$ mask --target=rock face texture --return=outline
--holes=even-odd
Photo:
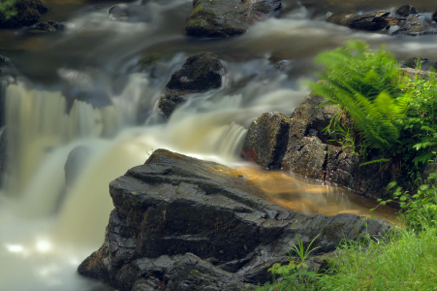
[[[24,26],[29,26],[34,24],[38,21],[42,14],[46,13],[48,10],[48,8],[42,4],[41,0],[18,0],[9,11],[15,11],[14,15],[9,13],[10,17],[6,17],[8,11],[0,14],[0,28],[20,28]]]
[[[390,12],[386,11],[382,11],[365,14],[334,14],[328,17],[327,21],[333,23],[346,26],[352,29],[372,31],[377,31],[386,28],[390,28],[390,26],[398,26],[397,30],[391,33],[393,35],[411,36],[426,35],[432,35],[437,34],[437,25],[435,22],[434,13],[431,19],[424,15],[418,13],[418,11],[412,5],[405,5],[396,10],[396,16],[392,16]]]
[[[284,117],[283,115],[277,112],[273,112],[264,114],[254,122],[251,125],[245,140],[242,153],[245,159],[255,162],[263,167],[274,169],[279,169],[287,147],[290,124],[289,118]]]
[[[341,214],[331,217],[321,215],[309,216],[289,210],[271,201],[253,184],[249,182],[237,171],[216,163],[203,161],[164,150],[156,150],[145,164],[131,169],[123,176],[110,183],[110,193],[115,207],[110,216],[104,243],[100,249],[88,257],[78,268],[79,274],[99,280],[119,290],[231,290],[254,289],[256,285],[270,279],[267,269],[273,264],[287,262],[286,255],[292,244],[296,242],[296,234],[307,245],[315,236],[320,235],[312,246],[320,246],[317,252],[321,254],[333,251],[342,238],[356,239],[367,233],[373,236],[382,234],[389,230],[390,226],[379,220],[364,219],[353,214]]]
[[[168,118],[178,105],[186,101],[188,94],[202,92],[220,87],[222,83],[222,76],[225,71],[221,62],[213,53],[201,53],[188,58],[182,67],[172,75],[170,81],[166,84],[166,89],[160,98],[158,106],[162,113]]]
[[[329,22],[341,25],[346,26],[352,29],[372,31],[377,31],[389,26],[389,18],[390,12],[376,12],[374,13],[358,15],[360,14],[335,14],[329,17],[327,20]]]
[[[185,29],[188,35],[198,37],[223,37],[240,35],[246,32],[253,23],[274,11],[280,9],[282,0],[198,0],[193,0],[193,10],[187,18]]]
[[[318,107],[327,100],[321,97],[309,94],[305,97],[289,119],[276,112],[264,114],[252,123],[248,131],[242,150],[242,155],[246,160],[253,161],[262,166],[276,169],[280,168],[320,182],[342,186],[370,197],[380,197],[383,188],[390,182],[391,177],[388,170],[382,171],[376,163],[359,167],[364,161],[359,158],[357,154],[351,153],[344,149],[339,145],[331,142],[329,137],[322,130],[328,126],[338,107],[333,105]]]

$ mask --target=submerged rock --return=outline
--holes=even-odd
[[[391,176],[389,170],[381,170],[377,164],[373,164],[359,167],[364,161],[355,153],[331,140],[332,138],[323,130],[329,125],[330,121],[338,109],[337,105],[319,106],[327,100],[319,96],[310,94],[305,97],[289,118],[282,117],[283,124],[282,128],[290,128],[286,134],[276,134],[279,128],[273,117],[279,113],[266,113],[253,122],[249,128],[242,151],[242,155],[246,160],[253,161],[262,166],[274,165],[278,168],[324,183],[342,186],[370,197],[379,197],[382,193],[382,189],[390,182]],[[281,155],[274,155],[273,151],[279,143]]]
[[[134,5],[121,4],[111,7],[109,10],[110,19],[119,21],[132,22],[152,22],[152,13],[149,7],[144,6],[140,5]]]
[[[101,248],[88,257],[78,268],[79,274],[99,280],[119,290],[233,290],[252,289],[258,284],[271,279],[267,270],[275,263],[287,263],[287,254],[297,235],[306,245],[319,234],[312,247],[320,246],[316,253],[321,254],[333,251],[342,238],[357,239],[368,233],[372,236],[384,234],[392,228],[383,221],[364,218],[351,214],[340,214],[329,218],[323,215],[309,216],[289,210],[271,201],[253,184],[247,181],[240,172],[216,163],[199,160],[165,150],[156,150],[143,165],[130,169],[126,174],[110,183],[110,192],[115,208],[111,214],[105,237],[105,241]]]
[[[10,9],[4,12],[0,13],[0,28],[20,28],[26,26],[30,26],[34,24],[38,21],[42,14],[46,13],[49,9],[39,0],[18,0]]]
[[[226,37],[244,34],[252,24],[274,11],[280,9],[281,5],[281,0],[193,0],[193,10],[187,18],[185,29],[188,35],[198,37]]]
[[[194,93],[202,92],[220,87],[222,83],[222,76],[225,70],[220,60],[213,53],[201,53],[188,58],[182,67],[172,75],[170,81],[167,83],[165,92],[161,95],[158,106],[159,108],[166,117],[169,117],[178,105],[186,101],[187,95]]]
[[[32,27],[27,30],[28,33],[43,33],[50,32],[61,31],[65,29],[65,25],[62,23],[57,22],[53,21],[50,21],[46,22],[40,22],[36,24]]]

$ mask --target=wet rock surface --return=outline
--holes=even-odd
[[[328,126],[337,109],[337,105],[319,106],[328,100],[318,96],[309,94],[302,101],[289,118],[282,118],[283,122],[288,124],[289,131],[285,134],[275,134],[280,128],[274,117],[278,113],[266,113],[251,124],[242,151],[242,155],[246,160],[253,161],[262,166],[269,166],[263,161],[267,160],[276,167],[324,183],[342,186],[370,197],[380,197],[383,188],[390,182],[391,176],[388,170],[384,171],[380,170],[378,165],[372,164],[359,167],[364,161],[357,154],[349,152],[334,142],[330,141],[331,137],[322,130]],[[265,148],[274,149],[270,145],[266,147],[265,143],[272,140],[272,134],[276,145],[281,145],[277,151],[284,154],[274,156],[271,152],[266,151]],[[286,125],[280,125],[285,129]],[[269,128],[274,127],[275,131]],[[263,121],[263,119],[271,119]]]
[[[274,11],[280,9],[281,5],[281,0],[225,0],[221,1],[199,0],[193,0],[193,10],[187,18],[185,30],[188,35],[198,37],[224,37],[240,35],[246,32],[252,24]]]
[[[406,17],[412,14],[417,14],[418,12],[416,8],[408,4],[409,5],[404,5],[399,8],[396,10],[396,14],[397,14],[403,17]]]
[[[42,14],[46,13],[49,9],[39,0],[19,0],[12,6],[11,10],[16,12],[15,14],[9,17],[4,17],[6,16],[5,12],[0,14],[0,28],[6,28],[10,29],[19,28],[26,26],[30,26],[34,24],[38,21]]]
[[[273,112],[271,113],[265,113],[254,122],[250,126],[243,148],[242,154],[245,159],[255,162],[263,167],[274,169],[278,169],[281,167],[281,163],[287,147],[290,124],[290,119],[277,112]]]
[[[329,17],[327,20],[329,22],[341,25],[346,26],[352,29],[372,31],[377,31],[383,29],[389,25],[388,15],[389,17],[390,12],[374,12],[376,13],[364,14],[335,14]]]
[[[187,99],[189,94],[193,93],[204,92],[211,89],[219,88],[222,83],[222,76],[225,70],[220,60],[213,53],[201,53],[188,58],[182,67],[172,75],[170,81],[166,84],[166,89],[161,96],[159,102],[158,106],[162,113],[168,118],[178,105],[184,103]]]
[[[43,33],[50,32],[61,31],[65,29],[65,25],[62,23],[53,21],[49,21],[47,22],[40,22],[36,24],[28,30],[27,29],[27,33]]]
[[[115,208],[112,212],[102,247],[87,258],[78,268],[79,274],[99,280],[119,290],[232,290],[253,289],[258,284],[271,279],[267,270],[273,263],[287,263],[287,253],[292,244],[296,242],[296,234],[307,246],[315,236],[320,235],[312,246],[320,246],[316,254],[323,254],[333,251],[342,238],[356,239],[367,233],[373,236],[389,231],[391,226],[380,220],[364,219],[353,214],[341,214],[331,217],[321,215],[309,216],[289,210],[268,199],[255,185],[250,183],[237,171],[216,163],[199,160],[165,150],[156,150],[145,164],[131,169],[123,176],[110,183],[110,192]]]
[[[396,29],[390,34],[397,36],[408,36],[431,35],[437,34],[437,24],[435,20],[435,13],[430,18],[418,12],[416,8],[410,5],[405,5],[398,8],[394,14],[393,14],[388,11],[381,11],[365,14],[354,14],[340,13],[331,15],[327,20],[329,22],[341,25],[346,26],[352,29],[371,31],[377,31],[390,28],[393,25]]]

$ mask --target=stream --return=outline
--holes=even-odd
[[[282,12],[278,16],[255,24],[245,35],[224,39],[198,39],[187,37],[184,30],[185,19],[192,9],[191,0],[144,1],[149,16],[146,22],[129,22],[117,21],[108,16],[108,10],[118,1],[46,0],[51,9],[40,21],[54,20],[65,22],[65,31],[41,34],[28,33],[23,30],[0,30],[0,54],[9,58],[12,64],[6,70],[16,77],[16,84],[6,87],[5,116],[1,117],[7,137],[7,170],[0,195],[0,289],[12,291],[96,291],[110,289],[76,274],[77,265],[102,244],[109,214],[113,207],[107,184],[134,166],[144,163],[153,150],[163,148],[238,168],[278,203],[310,215],[321,213],[327,215],[348,212],[396,221],[393,208],[380,208],[375,213],[368,212],[376,203],[340,188],[318,185],[278,172],[270,172],[242,162],[239,155],[250,122],[265,112],[278,111],[288,116],[309,91],[302,83],[314,79],[317,68],[312,59],[320,52],[340,46],[346,39],[364,39],[375,50],[383,45],[400,60],[416,56],[426,57],[433,62],[437,61],[437,36],[393,37],[386,31],[373,33],[356,31],[325,22],[326,12],[392,10],[406,3],[395,0],[385,1],[352,1],[304,0],[300,2],[283,0]],[[157,101],[172,73],[181,67],[187,57],[200,52],[214,52],[223,63],[226,71],[221,88],[198,94],[174,112],[167,122],[157,112]],[[66,186],[64,167],[70,152],[81,148],[73,167],[77,179]],[[146,70],[137,64],[142,58],[151,54],[159,54],[159,60]],[[415,6],[420,11],[435,12],[435,1],[416,1]],[[283,70],[275,69],[275,63],[286,58]],[[142,1],[133,1],[126,5],[140,5]]]

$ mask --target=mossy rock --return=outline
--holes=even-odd
[[[46,13],[48,11],[48,7],[44,6],[40,0],[18,0],[13,7],[8,11],[13,13],[11,17],[11,13],[0,13],[0,28],[10,28],[8,29],[20,28],[26,26],[30,26],[34,24],[38,21],[42,14]]]
[[[224,37],[240,35],[246,32],[250,26],[267,14],[280,8],[281,4],[281,0],[265,0],[261,1],[241,0],[193,0],[194,9],[187,18],[185,29],[188,35],[198,37]]]
[[[155,52],[151,53],[148,53],[143,56],[138,63],[138,64],[141,68],[145,68],[157,63],[157,62],[163,58],[162,54],[159,52]]]

